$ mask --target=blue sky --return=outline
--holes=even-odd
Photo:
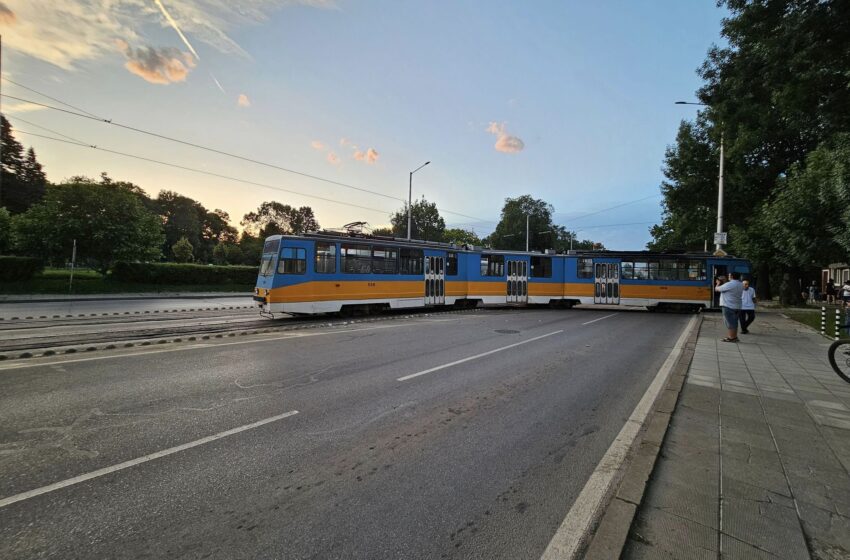
[[[449,224],[471,227],[484,236],[495,227],[504,198],[530,194],[553,204],[557,223],[615,249],[641,249],[649,241],[648,224],[660,218],[659,186],[665,146],[672,142],[680,119],[693,117],[693,108],[672,105],[676,99],[691,99],[700,82],[695,72],[712,43],[718,42],[722,12],[712,0],[636,2],[460,2],[216,0],[3,0],[0,5],[4,76],[100,116],[400,198],[407,197],[408,172],[428,159],[433,163],[415,175],[414,194],[437,202]],[[2,106],[17,130],[41,132],[34,124],[100,146],[250,180],[336,201],[330,202],[218,179],[19,134],[23,143],[34,146],[51,180],[106,171],[114,177],[135,182],[154,196],[160,189],[172,189],[229,212],[235,222],[266,199],[313,207],[323,227],[334,227],[359,219],[380,227],[400,202],[253,165],[5,99]],[[2,93],[53,103],[6,81]],[[589,216],[583,215],[640,198],[645,200]]]

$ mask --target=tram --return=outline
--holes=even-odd
[[[300,235],[274,235],[265,240],[254,299],[263,314],[272,315],[278,313],[311,315],[324,313],[365,314],[394,309],[452,306],[461,308],[482,305],[545,305],[568,308],[576,304],[642,306],[651,310],[668,309],[694,311],[718,307],[713,288],[715,277],[738,271],[745,279],[751,275],[751,265],[747,260],[731,257],[717,257],[709,253],[662,253],[646,251],[570,251],[565,254],[498,250],[352,233],[316,232]]]

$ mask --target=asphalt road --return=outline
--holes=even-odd
[[[611,310],[509,311],[429,316],[323,329],[253,336],[206,344],[188,344],[95,355],[0,363],[0,558],[539,558],[587,479],[648,386],[690,317]],[[60,488],[51,485],[134,460],[136,464]],[[239,428],[243,429],[211,441],[201,439]],[[169,455],[145,457],[166,450]]]

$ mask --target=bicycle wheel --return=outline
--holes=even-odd
[[[848,383],[850,383],[850,340],[840,340],[832,343],[828,351],[828,358],[831,365],[835,372]]]

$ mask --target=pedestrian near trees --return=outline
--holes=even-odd
[[[742,294],[742,304],[739,316],[741,329],[740,330],[742,334],[748,334],[749,332],[748,328],[755,318],[755,308],[757,300],[754,288],[750,287],[750,283],[747,279],[742,282],[743,289]]]
[[[740,281],[740,274],[736,272],[732,272],[728,281],[722,275],[715,280],[715,291],[720,293],[720,304],[723,315],[724,323],[728,330],[727,337],[721,340],[725,342],[738,342],[737,334],[739,319],[739,314],[742,304],[743,285]]]
[[[836,287],[833,279],[830,277],[826,285],[826,298],[828,304],[834,304],[836,297]]]

